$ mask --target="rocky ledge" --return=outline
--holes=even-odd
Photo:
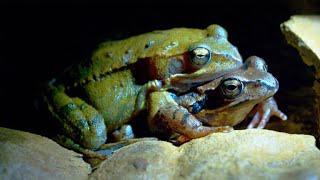
[[[82,160],[82,155],[66,149],[62,147],[55,142],[45,137],[21,131],[4,128],[0,127],[0,179],[6,180],[7,179],[80,179],[87,179],[89,174],[91,173],[91,166]]]
[[[238,130],[228,133],[215,133],[199,139],[195,139],[179,147],[175,146],[168,142],[160,141],[145,141],[130,145],[115,151],[110,158],[102,162],[91,175],[91,167],[81,159],[82,156],[69,150],[65,149],[51,140],[41,136],[25,132],[4,128],[0,128],[0,179],[122,179],[320,179],[320,152],[315,145],[315,137],[308,135],[289,134],[268,130],[257,129],[245,130]]]
[[[285,36],[289,44],[296,48],[298,50],[301,57],[304,63],[308,66],[312,66],[314,70],[314,83],[313,87],[315,100],[314,108],[315,116],[315,122],[317,125],[314,135],[319,138],[319,144],[320,142],[320,15],[294,15],[287,21],[281,24],[281,28],[282,32]]]
[[[320,152],[315,145],[315,137],[308,135],[297,135],[278,132],[269,130],[253,129],[251,130],[239,130],[228,133],[217,133],[209,135],[203,138],[193,140],[179,147],[174,146],[170,143],[161,141],[154,141],[140,142],[117,150],[111,158],[101,163],[99,167],[91,174],[90,179],[320,179]]]

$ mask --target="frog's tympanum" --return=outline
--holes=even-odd
[[[277,81],[267,70],[265,61],[253,55],[238,69],[212,81],[204,85],[197,87],[195,91],[183,95],[177,96],[175,94],[167,92],[155,92],[151,94],[150,100],[149,126],[152,131],[167,138],[175,136],[178,143],[184,142],[196,138],[202,137],[214,132],[227,132],[233,130],[232,126],[237,125],[251,112],[255,105],[260,104],[253,110],[255,115],[248,128],[252,128],[259,122],[258,128],[263,128],[268,121],[271,115],[275,115],[286,121],[286,116],[279,110],[272,96],[277,92],[279,86]]]

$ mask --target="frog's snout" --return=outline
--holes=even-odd
[[[277,79],[273,76],[270,73],[266,78],[262,80],[263,79],[261,79],[257,81],[268,89],[269,92],[273,94],[277,92],[279,88],[279,83]]]
[[[274,77],[273,76],[275,83],[275,93],[279,88],[279,84],[278,80]]]

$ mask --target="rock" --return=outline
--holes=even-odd
[[[289,44],[290,44],[299,50],[299,52],[304,62],[309,66],[314,65],[317,70],[316,78],[320,78],[320,34],[320,16],[314,15],[315,16],[305,15],[294,15],[296,16],[291,16],[290,20],[287,21],[281,24],[281,29],[287,40]]]
[[[289,44],[298,49],[299,52],[305,64],[309,66],[314,66],[315,72],[315,79],[313,88],[315,93],[315,112],[317,112],[315,119],[318,128],[316,129],[317,133],[314,135],[319,138],[320,142],[320,15],[295,15],[295,16],[291,16],[290,20],[286,21],[280,25],[282,32],[285,36]]]
[[[90,175],[90,179],[243,179],[320,179],[320,152],[315,146],[315,140],[313,136],[307,135],[298,135],[288,134],[269,130],[253,129],[249,130],[237,130],[230,133],[215,133],[199,139],[195,139],[179,147],[174,146],[170,143],[161,141],[151,141],[141,142],[127,146],[115,152],[111,158],[101,163],[97,170]]]
[[[66,149],[62,147],[55,142],[47,138],[26,132],[4,128],[0,127],[0,179],[86,179],[91,172],[90,165],[84,162],[81,157],[82,155]]]

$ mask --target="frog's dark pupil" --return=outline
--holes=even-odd
[[[238,87],[235,85],[228,85],[227,88],[228,90],[233,91]]]

